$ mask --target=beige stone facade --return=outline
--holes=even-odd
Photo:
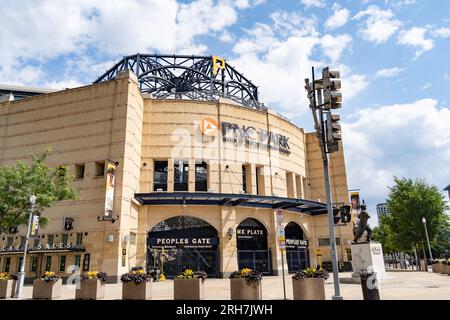
[[[324,203],[323,169],[318,141],[314,134],[306,133],[271,110],[257,110],[243,107],[225,99],[214,102],[186,100],[160,100],[141,95],[136,78],[132,73],[122,73],[116,80],[0,104],[0,165],[9,165],[18,160],[29,161],[32,154],[42,153],[49,146],[52,150],[49,160],[50,165],[66,165],[75,177],[72,185],[80,191],[78,200],[60,202],[44,212],[51,222],[40,231],[43,250],[31,250],[25,269],[29,278],[48,269],[69,277],[68,266],[76,264],[85,269],[104,271],[113,276],[120,275],[134,266],[147,265],[147,239],[150,230],[161,221],[180,215],[201,218],[217,230],[218,244],[218,274],[223,275],[238,269],[238,253],[236,229],[245,218],[253,218],[260,222],[266,230],[271,263],[270,269],[276,274],[281,271],[281,255],[276,238],[277,226],[275,209],[267,207],[268,199],[304,199]],[[187,194],[196,194],[196,163],[204,162],[207,169],[207,192],[212,194],[260,196],[258,201],[267,205],[256,206],[192,204],[143,204],[135,198],[136,194],[154,194],[154,176],[155,161],[167,161],[167,190],[156,193],[174,194],[175,166],[180,160],[188,164]],[[327,215],[323,214],[313,215],[308,212],[297,212],[286,208],[284,212],[284,225],[292,221],[299,224],[308,243],[309,265],[329,261]],[[336,204],[348,203],[347,184],[342,147],[339,152],[331,156],[330,166],[333,200]],[[20,226],[18,234],[2,234],[0,240],[0,270],[17,271],[20,254],[12,252],[18,246],[27,229]],[[103,166],[106,159],[117,161],[114,202],[115,223],[96,221],[104,215],[105,195],[105,178]],[[271,133],[279,140],[278,150],[231,141],[246,127],[252,135]],[[340,262],[348,261],[348,241],[352,239],[351,226],[336,226],[336,235],[339,239],[338,258]],[[64,216],[74,218],[74,230],[65,232],[61,229]],[[203,120],[218,124],[217,130],[202,132]],[[70,250],[58,250],[61,242],[72,243]],[[48,234],[56,247],[44,247],[49,241]],[[322,249],[322,256],[316,257],[317,249]],[[225,141],[226,135],[236,134]],[[234,235],[229,235],[229,229],[234,230]],[[231,129],[236,124],[237,132]],[[243,193],[244,177],[246,188]],[[223,129],[228,125],[230,130]]]

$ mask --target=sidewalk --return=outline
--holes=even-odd
[[[428,272],[387,272],[389,280],[383,281],[380,285],[380,298],[383,300],[428,300],[432,299],[445,300],[450,300],[450,276]],[[230,296],[229,279],[207,279],[205,285],[206,300],[229,300]],[[281,276],[268,276],[263,278],[262,283],[263,298],[270,300],[279,300],[283,299],[283,288]],[[153,300],[164,300],[173,299],[173,280],[165,280],[167,281],[153,283]],[[362,300],[362,290],[360,284],[340,284],[341,294],[346,300]],[[121,284],[107,284],[105,299],[112,300],[117,299],[121,299]],[[62,291],[62,299],[74,299],[75,291],[64,284]],[[334,293],[334,287],[331,274],[331,278],[326,281],[325,288],[327,299],[330,299]],[[286,287],[287,299],[292,299],[292,282],[291,275],[286,276]],[[24,286],[24,297],[30,299],[32,295],[32,286]],[[350,277],[352,273],[340,273],[339,277]]]

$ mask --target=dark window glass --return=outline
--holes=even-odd
[[[195,191],[207,191],[207,165],[204,161],[200,163],[196,163],[195,168]]]
[[[188,162],[186,161],[176,161],[174,167],[174,191],[188,191],[188,175],[189,169]]]
[[[7,237],[7,244],[5,245],[9,246],[13,245],[14,238],[12,237]]]
[[[103,161],[101,162],[95,162],[95,175],[99,177],[102,176],[104,176],[105,168],[105,162]]]
[[[75,255],[74,260],[74,265],[78,267],[78,269],[81,265],[81,255]]]
[[[45,270],[46,272],[51,270],[52,256],[46,256]]]
[[[47,238],[47,244],[51,246],[53,245],[54,241],[54,235],[48,235]]]
[[[260,193],[259,179],[260,175],[261,167],[256,167],[256,194],[259,195]]]
[[[154,172],[153,177],[154,187],[154,191],[167,191],[167,184],[168,166],[168,162],[166,161],[155,161],[154,164]],[[162,190],[157,190],[160,189]]]
[[[38,263],[38,257],[32,257],[31,263],[30,266],[30,270],[31,272],[35,272],[37,271]]]
[[[11,259],[12,258],[8,257],[5,259],[4,266],[4,272],[8,272],[10,271],[10,267]]]
[[[65,245],[67,245],[68,241],[68,234],[63,234],[62,237],[62,243]]]
[[[76,179],[80,179],[84,178],[85,170],[85,165],[83,164],[76,164],[75,167],[75,177]]]
[[[244,193],[247,193],[246,176],[246,165],[242,165],[242,189]]]
[[[81,245],[83,240],[83,233],[77,233],[76,236],[76,245]]]
[[[319,238],[318,241],[319,246],[330,246],[330,238]],[[340,245],[340,238],[336,238],[336,245]]]
[[[60,256],[59,270],[60,272],[64,272],[65,271],[66,261],[66,256]]]

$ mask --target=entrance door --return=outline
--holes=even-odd
[[[195,271],[203,271],[207,273],[209,277],[218,277],[219,273],[218,258],[218,247],[219,241],[216,230],[209,223],[197,218],[186,216],[177,216],[163,221],[156,225],[149,233],[147,243],[148,252],[147,265],[148,269],[155,267],[162,270],[166,277],[170,278],[174,277],[186,269],[191,269]]]
[[[286,255],[289,273],[294,273],[302,270],[308,267],[309,263],[309,258],[308,241],[304,239],[304,235],[303,231],[299,225],[295,222],[291,222],[286,225],[285,229],[286,247]]]
[[[238,263],[239,269],[248,268],[261,272],[264,274],[271,274],[272,272],[271,256],[267,241],[267,230],[260,222],[252,218],[247,218],[240,223],[236,231],[238,255]]]

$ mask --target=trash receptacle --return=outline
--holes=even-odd
[[[364,272],[360,272],[361,284],[363,296],[364,301],[365,300],[380,300],[377,276],[375,272],[371,272],[363,271]]]

